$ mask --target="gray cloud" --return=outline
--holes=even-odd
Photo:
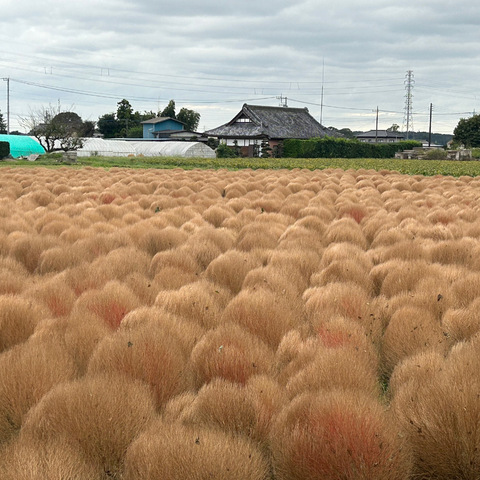
[[[70,3],[47,0],[43,2],[4,0],[0,38],[0,77],[11,77],[11,100],[12,120],[36,106],[60,101],[64,105],[73,105],[81,117],[93,119],[116,108],[116,102],[126,97],[138,111],[161,108],[173,97],[178,105],[196,109],[202,114],[201,127],[212,128],[227,121],[246,102],[278,105],[277,95],[287,96],[291,106],[306,106],[317,118],[320,111],[320,94],[323,86],[323,117],[327,125],[357,129],[373,128],[375,107],[381,108],[381,129],[403,121],[406,70],[413,70],[415,77],[414,99],[415,129],[426,129],[429,103],[435,104],[434,130],[451,132],[463,113],[478,110],[477,83],[480,67],[479,9],[469,1],[427,0],[420,3],[409,0],[395,4],[368,0],[327,2],[320,0],[255,2],[251,0],[224,2],[218,0],[170,2],[154,2],[126,0],[87,1]],[[7,106],[0,101],[0,109],[4,114]]]

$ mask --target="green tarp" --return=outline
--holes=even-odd
[[[10,145],[10,153],[12,157],[17,158],[23,156],[27,156],[31,154],[43,154],[46,152],[43,148],[38,142],[37,140],[29,136],[0,134],[0,141],[7,141]]]

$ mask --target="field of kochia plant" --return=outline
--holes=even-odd
[[[427,177],[372,170],[172,170],[4,168],[0,177],[0,478],[4,480],[104,480],[210,479],[227,480],[339,480],[480,479],[480,177]]]

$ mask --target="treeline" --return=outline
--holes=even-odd
[[[117,138],[121,137],[134,138],[143,138],[143,131],[142,122],[156,117],[167,117],[178,120],[184,124],[185,131],[196,131],[200,120],[200,114],[190,109],[182,108],[176,113],[175,100],[170,100],[168,104],[163,110],[156,113],[152,111],[146,111],[142,113],[138,111],[134,111],[128,100],[124,99],[117,103],[117,111],[102,115],[97,122],[97,128],[104,138]]]
[[[323,138],[315,138],[307,140],[286,139],[283,144],[283,156],[289,158],[393,158],[396,152],[420,147],[421,143],[417,141],[404,141],[392,143],[366,143],[356,140],[340,138],[325,137]]]

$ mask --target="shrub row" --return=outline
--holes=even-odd
[[[396,152],[420,147],[421,143],[414,141],[405,141],[393,143],[377,143],[377,144],[361,142],[357,140],[328,137],[305,140],[290,139],[284,140],[284,156],[291,158],[393,158]]]

